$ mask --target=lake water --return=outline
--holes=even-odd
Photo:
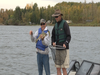
[[[36,61],[35,43],[31,42],[30,35],[29,36],[29,32],[31,29],[34,33],[40,26],[0,26],[0,75],[38,75],[37,60]],[[70,54],[70,61],[75,59],[79,61],[80,63],[84,60],[88,60],[93,62],[100,63],[100,27],[70,27],[71,34],[72,38],[70,44],[70,50],[69,48]],[[56,69],[52,58],[51,51],[49,54],[50,62],[50,66],[51,74],[56,73]],[[48,27],[51,33],[53,26],[48,26]],[[44,74],[45,75],[45,72],[43,70]]]

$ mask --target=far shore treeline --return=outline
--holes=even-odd
[[[31,7],[26,8],[25,6],[25,8],[21,8],[18,6],[16,6],[15,10],[9,9],[10,10],[6,9],[0,9],[0,25],[38,25],[40,23],[40,19],[42,18],[47,19],[45,20],[50,22],[49,26],[50,25],[55,24],[55,20],[52,16],[52,15],[55,11],[55,9],[60,9],[64,16],[63,17],[64,20],[68,20],[73,22],[68,25],[72,26],[70,25],[75,26],[83,26],[81,25],[85,26],[83,25],[88,26],[100,26],[100,2],[96,3],[93,2],[89,3],[83,2],[85,3],[69,2],[61,2],[63,3],[58,3],[54,6],[51,7],[49,4],[48,7],[38,7],[38,4],[37,3],[33,3],[35,4]]]

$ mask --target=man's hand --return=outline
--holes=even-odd
[[[31,35],[33,35],[33,31],[31,29],[29,33]]]
[[[56,43],[53,42],[53,46],[56,46]]]
[[[66,45],[64,43],[63,46],[64,47],[66,48]]]

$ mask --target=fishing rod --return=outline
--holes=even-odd
[[[26,75],[30,75],[30,74],[19,70],[15,68],[13,68],[4,64],[1,64],[4,66],[9,68],[20,72]]]

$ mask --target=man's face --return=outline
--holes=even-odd
[[[46,25],[46,23],[41,23],[41,27],[42,31],[45,29]]]
[[[61,19],[61,15],[57,16],[55,16],[56,23],[57,21],[58,23]]]

